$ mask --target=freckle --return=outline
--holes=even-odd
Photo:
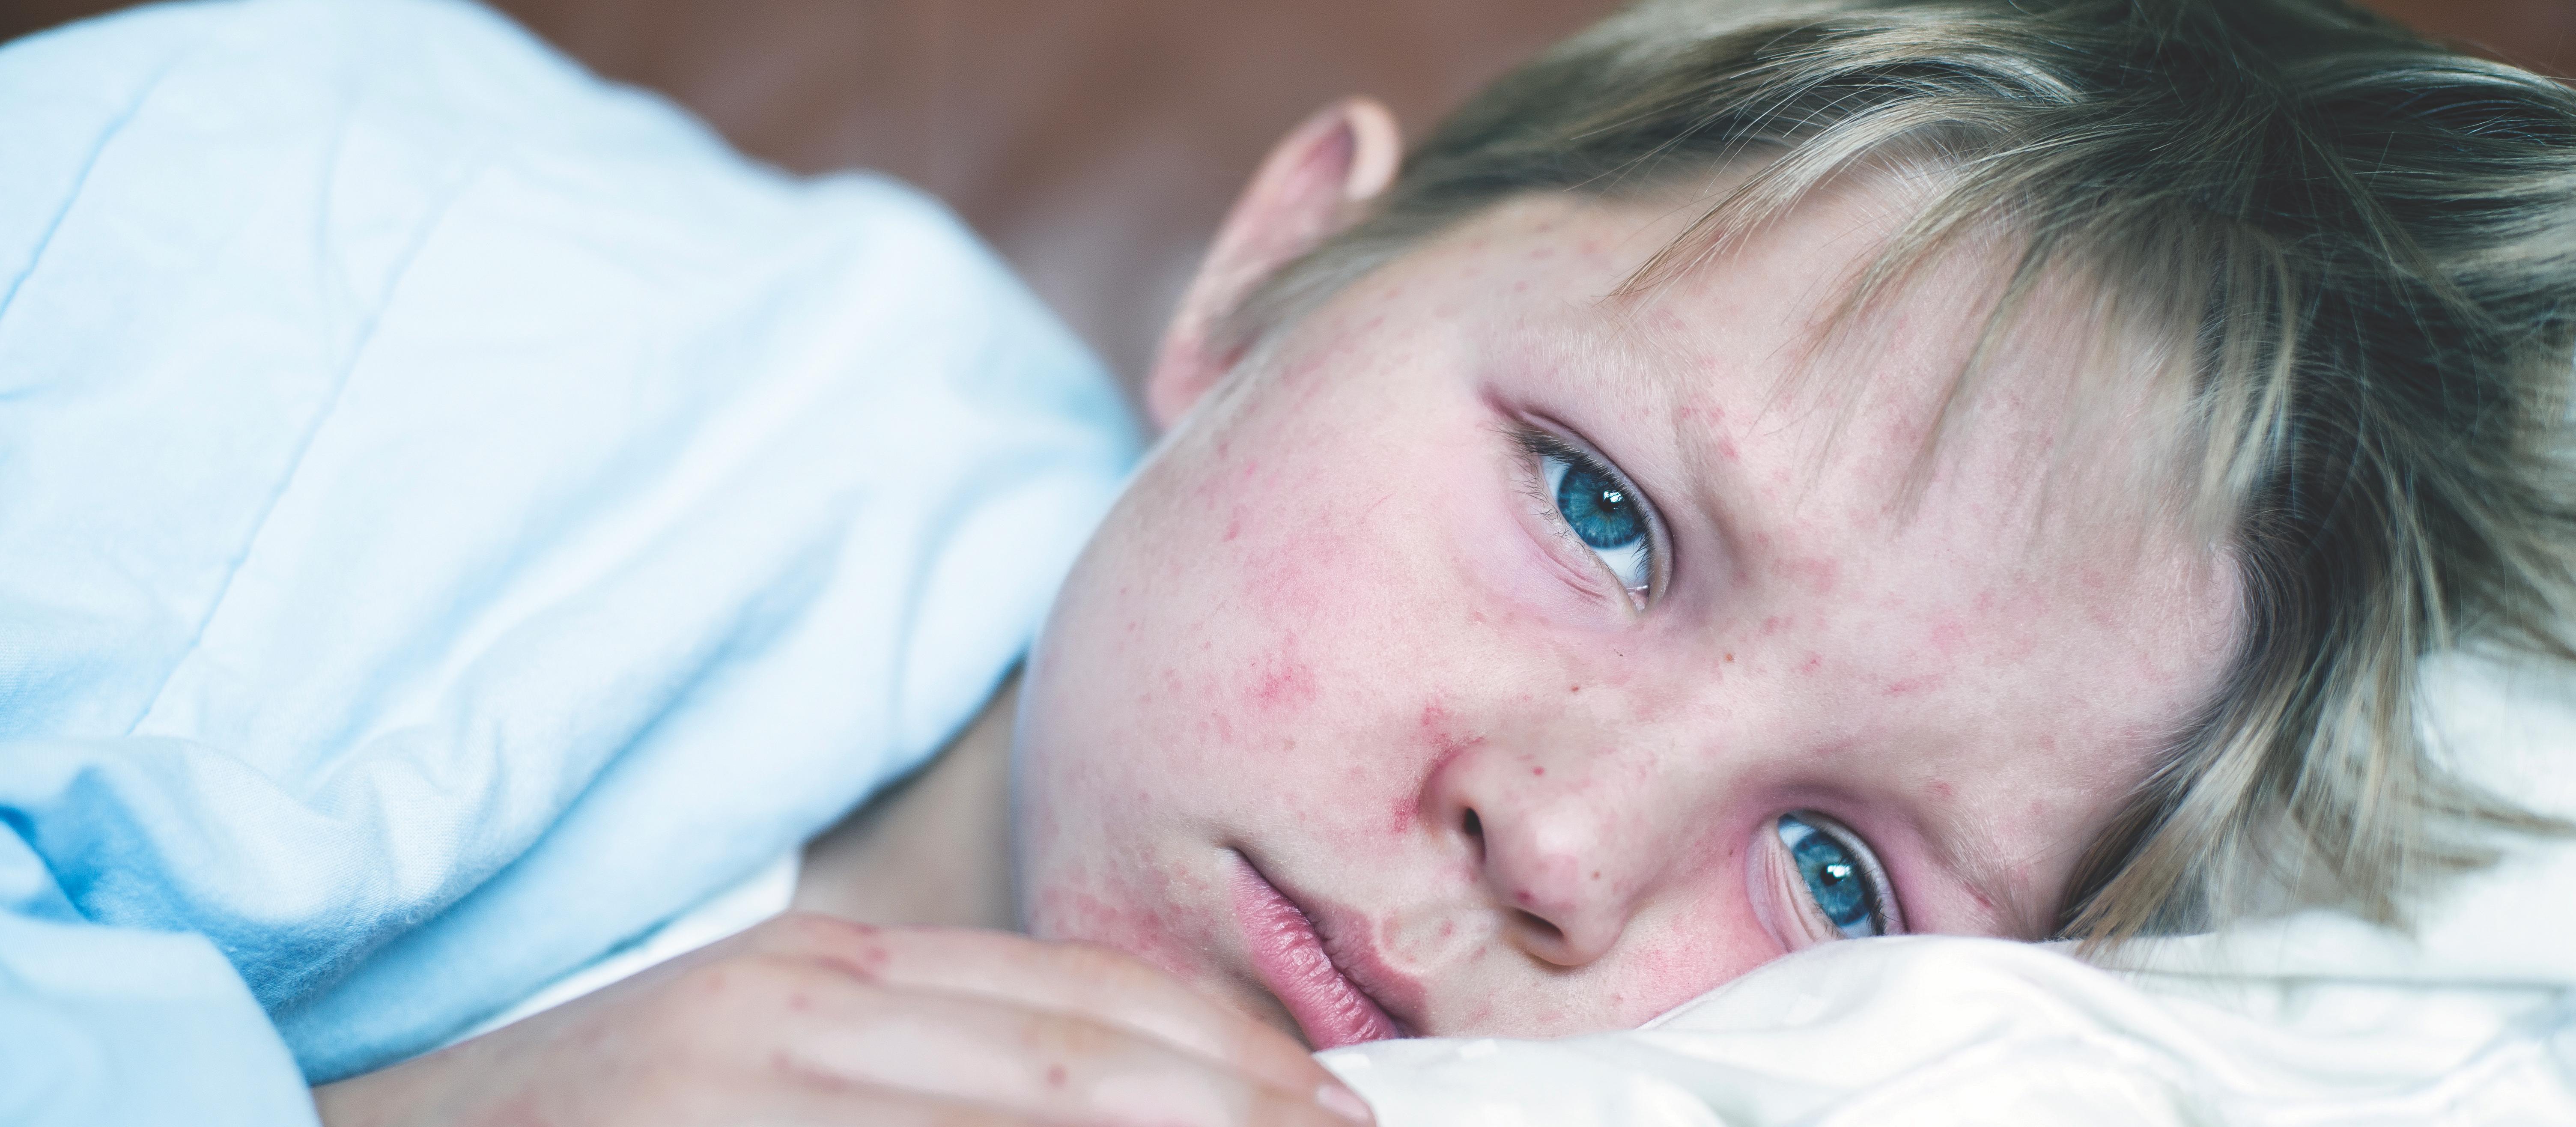
[[[1730,651],[1724,654],[1723,660],[1727,663],[1731,663],[1735,661],[1735,655]]]

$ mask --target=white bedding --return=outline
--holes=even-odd
[[[1774,964],[1671,1012],[1643,1030],[1554,1041],[1426,1040],[1353,1046],[1322,1057],[1373,1102],[1385,1127],[1461,1124],[1680,1125],[2063,1123],[2102,1124],[2576,1124],[2576,842],[2520,841],[2502,865],[2460,881],[2424,903],[2412,938],[2322,912],[2263,922],[2220,935],[2142,944],[2121,954],[2118,973],[2083,964],[2062,948],[1933,936],[1834,945]],[[2433,669],[2427,693],[2438,741],[2471,778],[2540,810],[2576,815],[2576,677],[2524,665],[2454,657]]]

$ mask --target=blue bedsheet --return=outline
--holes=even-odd
[[[750,166],[659,99],[601,84],[482,8],[427,0],[245,0],[151,8],[0,48],[0,1123],[307,1123],[304,1088],[426,1047],[776,857],[936,748],[1005,673],[1134,453],[1121,402],[1089,357],[943,210],[902,187],[860,175],[801,182]]]

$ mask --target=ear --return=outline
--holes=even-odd
[[[1373,99],[1349,98],[1329,105],[1292,130],[1271,151],[1220,228],[1207,257],[1185,294],[1143,388],[1146,407],[1157,429],[1166,430],[1226,374],[1240,357],[1241,348],[1222,340],[1218,330],[1236,305],[1273,272],[1357,220],[1363,203],[1379,194],[1394,179],[1401,156],[1401,133],[1391,114]]]

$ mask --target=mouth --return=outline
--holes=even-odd
[[[1311,1046],[1318,1051],[1359,1043],[1407,1036],[1402,1026],[1333,959],[1311,916],[1270,881],[1239,851],[1233,891],[1234,906],[1256,974],[1296,1021]]]

